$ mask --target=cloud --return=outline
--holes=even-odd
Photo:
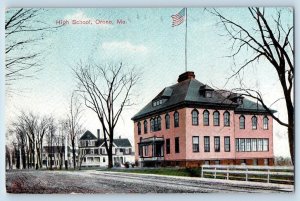
[[[75,27],[91,27],[103,29],[108,29],[113,27],[113,25],[109,24],[97,24],[95,23],[97,19],[90,17],[87,16],[82,10],[78,10],[78,11],[72,14],[64,16],[64,20],[68,20],[70,24],[74,26]],[[72,24],[72,20],[81,21],[91,21],[92,24],[78,24],[74,25]]]
[[[143,45],[137,45],[133,44],[128,41],[116,41],[112,42],[105,42],[101,45],[104,50],[109,51],[122,51],[126,52],[135,53],[139,52],[141,53],[145,53],[149,50]]]

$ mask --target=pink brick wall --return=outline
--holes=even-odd
[[[192,112],[193,108],[186,108],[187,117],[187,121],[186,119],[187,124],[186,128],[187,138],[186,145],[187,159],[193,159],[191,160],[200,159],[207,160],[211,159],[215,159],[234,158],[234,142],[234,128],[233,115],[234,115],[233,111],[227,110],[230,114],[230,127],[224,127],[224,123],[223,114],[226,110],[218,110],[220,114],[220,126],[213,126],[213,113],[215,110],[208,109],[209,113],[209,126],[203,126],[203,113],[205,109],[198,109],[199,113],[199,126],[192,126]],[[200,142],[200,150],[198,153],[194,153],[192,149],[192,136],[199,136]],[[210,152],[204,152],[204,136],[210,136]],[[224,136],[230,136],[230,152],[224,152]],[[220,136],[220,152],[215,152],[214,147],[214,136]]]
[[[240,129],[239,126],[239,120],[240,114],[236,114],[235,117],[235,137],[238,138],[268,138],[269,140],[269,150],[268,152],[262,151],[264,152],[236,152],[236,158],[240,159],[243,158],[243,159],[250,158],[271,158],[274,156],[273,151],[273,120],[271,116],[268,116],[269,121],[269,125],[268,130],[264,130],[263,127],[263,119],[264,115],[255,115],[257,118],[257,128],[256,130],[252,130],[252,123],[251,119],[253,115],[244,115],[245,119],[245,129]]]
[[[140,121],[141,123],[141,135],[138,135],[137,122],[134,123],[135,154],[136,160],[139,160],[137,143],[140,141],[140,137],[147,138],[155,136],[158,137],[164,137],[164,139],[170,138],[170,154],[166,154],[166,144],[164,144],[164,156],[165,160],[208,160],[231,159],[263,158],[273,158],[273,120],[269,115],[269,130],[263,130],[263,115],[256,115],[258,119],[257,130],[252,130],[252,124],[251,119],[252,115],[245,115],[245,129],[243,130],[239,128],[239,114],[234,114],[233,110],[228,110],[230,114],[230,127],[224,127],[224,121],[223,114],[226,110],[218,110],[220,113],[220,126],[213,126],[213,112],[216,110],[209,109],[209,126],[203,126],[203,109],[198,108],[199,114],[199,125],[197,126],[192,125],[192,112],[193,108],[183,108],[178,110],[179,114],[179,127],[175,128],[174,125],[174,111],[169,112],[170,118],[170,129],[165,128],[165,113],[160,114],[161,118],[161,131],[150,132],[150,118],[147,118],[148,124],[148,133],[144,135],[144,124],[143,126],[144,119]],[[269,138],[269,152],[235,152],[235,138]],[[192,149],[192,136],[199,136],[199,152],[194,153]],[[210,136],[210,152],[204,152],[204,136]],[[224,136],[230,136],[230,152],[224,152]],[[220,152],[215,152],[214,147],[214,136],[220,136]],[[175,137],[179,137],[180,145],[180,153],[175,153]],[[152,147],[148,146],[148,156],[152,156]]]

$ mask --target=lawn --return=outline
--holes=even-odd
[[[177,176],[196,177],[200,177],[201,175],[201,169],[199,168],[144,168],[142,169],[138,168],[132,168],[128,169],[112,169],[108,171],[121,172],[135,173],[150,174],[164,175]],[[98,171],[103,171],[104,169],[102,169]],[[105,169],[105,171],[109,170],[107,169]]]

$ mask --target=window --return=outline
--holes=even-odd
[[[154,122],[153,125],[154,123],[153,130],[153,131],[157,131],[161,130],[161,118],[162,117],[159,116],[155,117],[153,121]]]
[[[240,152],[244,152],[245,150],[245,139],[239,139],[239,150]]]
[[[206,97],[209,98],[213,97],[212,96],[212,92],[211,91],[207,91],[206,93]]]
[[[226,152],[230,152],[230,137],[226,136],[225,138],[224,136],[224,151]]]
[[[209,126],[209,113],[206,109],[203,113],[203,125],[205,126]]]
[[[170,139],[166,139],[166,154],[170,154]]]
[[[144,150],[144,156],[148,156],[148,146],[143,146]]]
[[[151,130],[152,133],[154,130],[154,119],[151,118],[150,121],[151,127],[150,131]]]
[[[192,112],[192,125],[198,125],[198,115],[199,113],[195,108]]]
[[[219,120],[220,113],[217,111],[216,110],[213,114],[213,120],[214,118],[213,122],[214,126],[219,126],[220,118]]]
[[[215,165],[220,165],[220,160],[215,160]]]
[[[179,127],[179,113],[176,111],[174,114],[174,127]]]
[[[204,152],[210,152],[210,137],[208,136],[204,136]]]
[[[145,120],[144,123],[144,133],[146,134],[148,132],[147,127],[147,120]]]
[[[143,146],[141,145],[139,145],[139,151],[138,149],[139,153],[139,156],[142,157],[143,157]]]
[[[166,114],[165,118],[165,122],[166,126],[165,124],[167,130],[168,129],[170,128],[170,115],[168,114]]]
[[[192,142],[193,152],[199,152],[199,137],[197,136],[193,136],[192,138]]]
[[[141,123],[139,122],[137,123],[138,129],[138,135],[142,134],[141,133]]]
[[[263,151],[269,151],[269,140],[267,139],[263,139]]]
[[[251,151],[251,139],[245,139],[245,151]]]
[[[157,122],[158,126],[157,124],[157,130],[161,130],[161,117],[159,115],[157,118]]]
[[[179,153],[179,137],[175,137],[175,153]]]
[[[215,152],[220,152],[220,137],[214,137],[214,142]]]
[[[154,131],[157,131],[158,129],[158,118],[156,116],[154,119]]]
[[[105,157],[103,157],[103,162],[105,162]]]
[[[252,118],[252,129],[255,130],[257,129],[257,118],[258,117],[254,116]]]
[[[156,100],[152,102],[153,106],[155,107],[160,105],[164,103],[166,99],[158,99],[160,100]]]
[[[230,126],[230,113],[227,111],[225,111],[224,114],[224,126]]]
[[[263,151],[263,139],[257,139],[257,151]]]
[[[263,128],[264,130],[268,130],[268,118],[266,115],[263,119]]]
[[[251,150],[255,152],[257,151],[257,139],[251,139]]]
[[[240,127],[240,129],[245,129],[245,118],[242,114],[239,119]]]

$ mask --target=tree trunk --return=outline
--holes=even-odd
[[[113,167],[113,159],[112,152],[112,148],[111,148],[108,154],[108,167],[109,169]]]
[[[73,161],[73,165],[74,171],[76,168],[76,161],[75,148],[75,143],[73,139],[72,141],[72,151]]]
[[[295,135],[294,137],[294,116],[293,114],[289,114],[289,121],[288,134],[289,146],[291,158],[292,164],[295,165],[295,155],[294,151],[295,153],[294,146],[295,144],[294,139]]]
[[[24,146],[22,146],[21,150],[22,148],[22,165],[23,169],[26,169],[26,155]]]

